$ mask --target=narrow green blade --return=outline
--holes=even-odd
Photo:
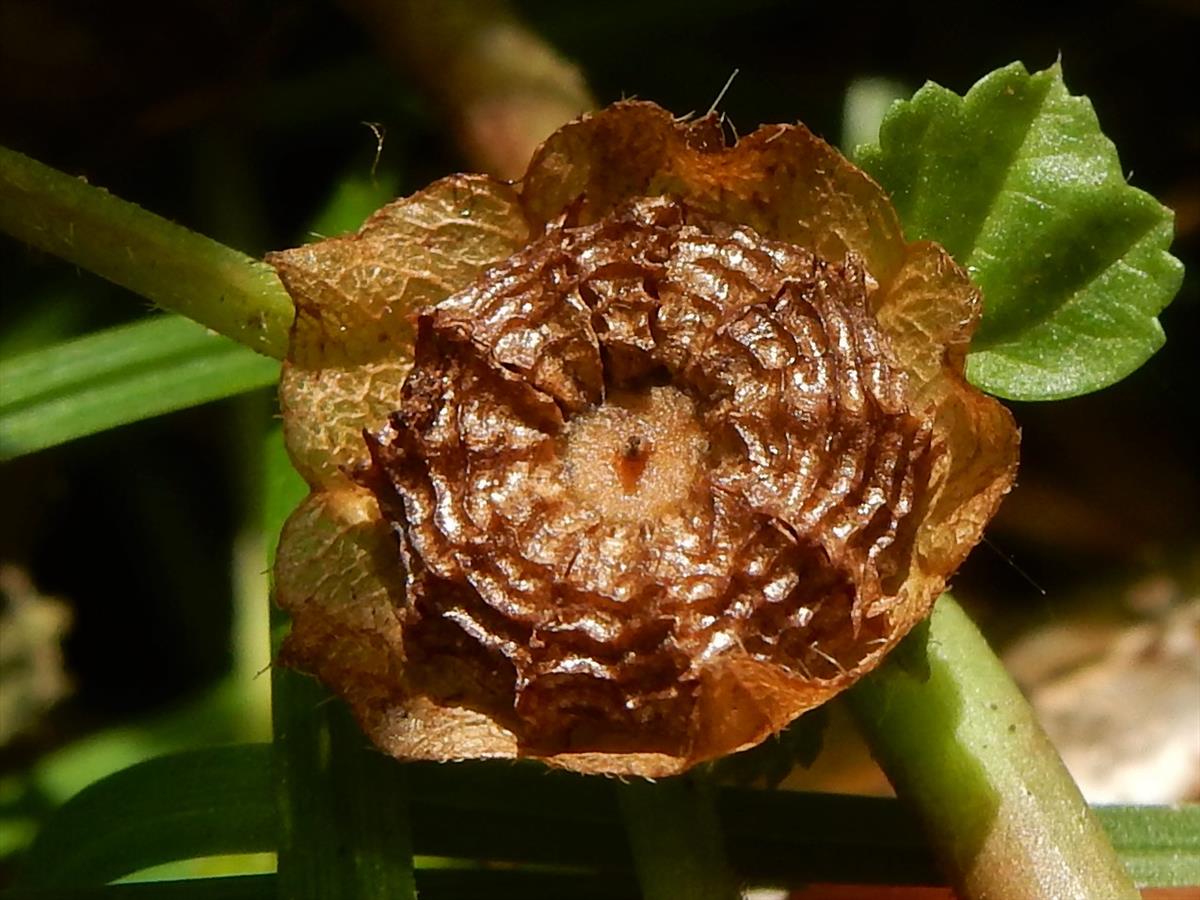
[[[78,793],[48,822],[25,861],[22,889],[75,888],[98,884],[166,863],[220,854],[276,850],[279,819],[270,745],[252,744],[170,755],[125,769]],[[413,850],[419,854],[472,865],[484,859],[530,875],[550,867],[611,872],[631,884],[633,863],[614,782],[551,771],[536,765],[478,762],[450,764],[397,763],[374,754],[370,774],[386,766],[406,779],[412,815]],[[929,845],[910,811],[893,799],[722,787],[715,805],[734,872],[745,883],[934,884],[940,879]],[[1094,809],[1126,869],[1141,886],[1176,887],[1200,884],[1200,805],[1180,807],[1101,807]],[[361,793],[338,793],[334,801],[323,793],[307,805],[328,801],[337,818],[312,836],[329,842],[316,848],[321,860],[346,854],[356,835],[334,826],[350,815],[381,824],[374,850],[401,874],[378,879],[384,888],[410,877],[401,836],[384,826],[395,816],[381,792],[374,795],[381,809],[373,813]],[[361,842],[354,852],[359,880],[371,870]],[[301,866],[283,883],[295,885]],[[417,875],[421,892],[432,882]]]
[[[181,316],[159,315],[0,362],[0,459],[9,459],[121,425],[274,384],[278,380],[279,363],[217,335]]]
[[[373,749],[342,703],[334,699],[313,679],[278,665],[272,669],[274,799],[279,815],[278,874],[281,897],[313,896],[334,900],[404,900],[415,897],[412,839],[409,817],[409,768]],[[265,533],[271,536],[272,548],[286,516],[305,494],[306,486],[288,462],[280,431],[274,432],[264,449]],[[287,616],[273,608],[272,629],[277,637],[287,630]]]
[[[271,753],[269,745],[248,744],[178,753],[134,765],[88,787],[62,807],[42,829],[22,864],[23,886],[31,888],[101,884],[165,862],[209,856],[275,850],[277,816],[271,799]]]

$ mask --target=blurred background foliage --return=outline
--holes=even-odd
[[[12,461],[0,469],[0,588],[3,592],[0,715],[0,878],[45,813],[77,788],[110,770],[165,749],[267,735],[264,620],[263,535],[255,529],[259,440],[274,410],[269,392],[262,391],[114,430]],[[345,229],[344,213],[460,168],[436,107],[378,52],[372,34],[336,3],[219,1],[92,3],[75,0],[4,0],[0,5],[0,142],[251,254],[302,242],[308,230]],[[930,78],[961,93],[982,74],[1018,58],[1037,70],[1062,57],[1070,90],[1089,95],[1133,182],[1177,211],[1176,253],[1194,272],[1200,231],[1200,115],[1194,98],[1200,7],[1183,0],[1109,4],[803,4],[762,0],[580,4],[526,0],[515,4],[528,23],[582,69],[600,103],[631,96],[655,100],[680,114],[707,109],[734,67],[741,71],[720,106],[742,134],[762,122],[801,120],[836,144],[855,129],[853,113],[882,93],[908,93]],[[1159,714],[1131,697],[1094,727],[1069,720],[1061,729],[1101,770],[1123,755],[1135,760],[1200,715],[1200,700],[1187,686],[1200,657],[1200,619],[1194,611],[1200,577],[1200,473],[1196,441],[1197,282],[1194,274],[1162,318],[1168,345],[1131,379],[1096,395],[1046,405],[1014,404],[1025,437],[1020,484],[955,582],[956,592],[1010,654],[1010,661],[1047,716],[1127,691],[1130,667],[1165,658],[1184,681],[1174,706]],[[0,359],[144,315],[144,300],[5,239],[0,242]],[[797,779],[805,785],[880,790],[879,776],[850,753]],[[1200,796],[1200,774],[1184,734],[1179,795]],[[1152,667],[1144,688],[1150,698],[1163,673]],[[29,687],[9,706],[18,679],[28,675]],[[1113,728],[1126,744],[1103,750]]]

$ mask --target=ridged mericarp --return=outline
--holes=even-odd
[[[409,677],[431,695],[479,707],[505,724],[531,752],[654,752],[691,757],[729,749],[705,747],[718,673],[732,656],[765,662],[783,676],[818,682],[846,674],[887,635],[886,607],[906,571],[916,529],[907,522],[928,491],[931,425],[906,407],[906,380],[871,314],[872,285],[854,257],[830,261],[744,228],[713,221],[673,199],[640,199],[588,226],[573,226],[569,215],[547,227],[543,236],[419,318],[415,364],[390,425],[369,439],[375,468],[367,479],[397,527],[409,582],[403,622]]]
[[[293,618],[279,661],[312,672],[347,702],[374,743],[400,759],[533,758],[582,772],[664,776],[761,741],[869,672],[926,615],[1013,483],[1019,438],[1009,412],[964,381],[964,362],[980,313],[979,292],[941,246],[904,240],[895,211],[880,187],[802,125],[767,125],[729,144],[717,115],[682,121],[653,103],[625,101],[570,123],[546,140],[518,183],[456,174],[382,208],[359,231],[269,256],[298,307],[279,394],[289,454],[312,488],[282,534],[275,569],[278,601]]]

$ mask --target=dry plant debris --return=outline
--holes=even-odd
[[[316,675],[347,701],[376,745],[400,758],[534,757],[578,771],[662,776],[755,744],[866,674],[924,615],[974,544],[1014,479],[1018,434],[1007,411],[963,380],[964,355],[979,317],[979,292],[938,244],[906,242],[883,190],[803,126],[768,126],[728,147],[716,117],[681,123],[653,103],[623,102],[567,125],[546,141],[515,185],[480,176],[455,175],[380,210],[358,232],[270,256],[298,307],[280,393],[289,452],[313,490],[283,531],[276,570],[278,598],[294,619],[282,660]]]

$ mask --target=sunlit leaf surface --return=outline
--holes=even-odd
[[[985,313],[968,362],[968,378],[984,390],[1013,399],[1054,399],[1086,393],[1114,383],[1138,367],[1164,343],[1157,315],[1178,292],[1183,266],[1166,252],[1172,237],[1172,213],[1148,194],[1129,185],[1111,141],[1103,134],[1090,100],[1068,94],[1058,65],[1032,75],[1018,62],[986,76],[962,98],[932,82],[907,101],[895,105],[882,124],[879,142],[859,149],[858,162],[890,191],[908,238],[941,242],[984,290]]]

